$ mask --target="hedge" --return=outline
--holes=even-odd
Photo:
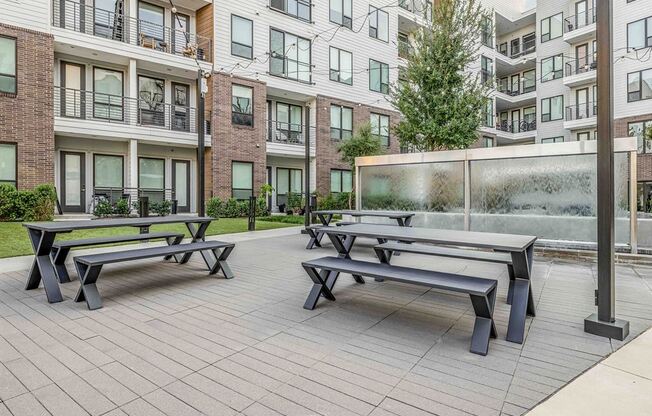
[[[54,217],[54,210],[57,198],[55,188],[51,185],[45,184],[36,186],[33,190],[18,190],[11,185],[4,184],[0,186],[0,221],[51,221]]]

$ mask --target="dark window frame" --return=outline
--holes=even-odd
[[[8,180],[1,178],[0,179],[0,183],[13,183],[14,188],[18,189],[18,167],[19,163],[18,156],[18,143],[14,142],[0,141],[0,145],[8,145],[13,146],[14,150],[15,165],[14,180]]]
[[[389,64],[370,58],[369,61],[369,90],[374,92],[378,92],[384,94],[389,94],[389,84],[390,86],[389,77]],[[376,90],[372,88],[372,71],[371,67],[372,63],[373,62],[380,64],[379,72],[380,82],[380,90]],[[384,74],[383,68],[386,68],[387,76],[387,82],[385,85],[383,82],[383,72]],[[386,91],[383,91],[383,86],[386,86]]]
[[[232,56],[236,56],[251,60],[253,59],[254,37],[253,35],[254,31],[254,24],[253,20],[252,20],[235,14],[231,14],[230,27],[230,52]],[[242,44],[233,40],[234,29],[234,18],[236,18],[248,21],[251,23],[251,29],[250,33],[251,45]],[[234,44],[243,47],[250,49],[250,56],[245,56],[240,54],[234,53],[234,47],[233,49]]]
[[[299,82],[305,84],[312,84],[312,67],[313,69],[312,60],[313,60],[312,41],[308,38],[303,37],[274,27],[270,27],[269,32],[269,42],[268,49],[270,58],[269,61],[269,74],[273,76]],[[286,35],[290,35],[302,40],[309,42],[309,62],[307,63],[296,60],[297,66],[297,78],[293,78],[289,76],[289,72],[287,69],[287,61],[291,59],[286,55],[285,48],[285,39]],[[279,57],[272,56],[272,33],[273,31],[283,34],[283,42],[284,54],[281,58],[283,59],[283,69],[282,74],[272,72],[272,59],[278,59]],[[309,78],[308,81],[300,79],[299,74],[300,73],[299,64],[303,65],[307,65],[310,70]],[[297,44],[297,50],[299,47]]]
[[[286,15],[301,21],[309,23],[313,23],[312,18],[312,0],[287,0],[283,1],[284,9],[279,8],[274,6],[274,1],[270,0],[269,4],[269,8],[275,11]],[[301,4],[308,7],[309,14],[308,19],[305,19],[299,15],[298,11],[299,9],[299,4]],[[295,1],[297,4],[297,14],[290,13],[288,9],[288,1]]]
[[[652,16],[647,16],[647,17],[631,22],[627,24],[626,32],[627,42],[627,50],[632,49],[637,50],[631,46],[629,29],[631,25],[643,22],[644,26],[644,36],[643,40],[644,46],[637,49],[643,49],[647,48],[652,47]]]
[[[254,196],[253,190],[254,186],[254,162],[249,161],[237,160],[231,160],[231,197],[235,199],[235,195],[234,191],[251,191],[250,196]],[[246,164],[250,165],[251,169],[251,188],[234,188],[233,183],[233,167],[235,163],[242,164]],[[240,200],[245,200],[243,199],[237,199]]]
[[[635,102],[644,101],[652,99],[652,93],[649,97],[643,98],[642,94],[643,92],[643,73],[648,71],[652,72],[652,67],[647,69],[641,70],[628,73],[626,81],[627,85],[627,102]],[[630,85],[630,81],[629,80],[632,75],[638,75],[638,89],[631,93],[629,89]],[[632,94],[638,94],[637,97],[639,98],[632,98]]]
[[[0,34],[0,37],[7,39],[12,40],[14,44],[14,74],[0,73],[0,77],[1,76],[9,78],[13,78],[14,82],[14,88],[13,92],[11,91],[4,91],[0,90],[0,96],[14,97],[18,95],[18,69],[17,65],[18,61],[18,39],[15,37]]]
[[[340,83],[346,85],[353,85],[353,53],[330,45],[329,50],[329,80]],[[346,53],[350,54],[351,58],[351,66],[350,71],[351,75],[350,82],[346,82],[341,80],[341,74],[342,70],[341,65],[341,53]],[[337,50],[338,58],[338,68],[336,69],[333,68],[333,64],[331,58],[331,50]]]
[[[373,136],[377,136],[380,140],[382,146],[386,147],[390,147],[390,126],[391,118],[389,115],[380,113],[370,112],[370,119],[375,116],[378,117],[378,132],[371,131]],[[387,124],[388,128],[386,136],[381,134],[381,125],[380,121],[382,117],[387,119]],[[372,126],[373,129],[373,123]]]
[[[335,104],[331,104],[329,108],[329,119],[331,116],[333,107],[336,107],[340,109],[339,113],[340,117],[340,127],[338,128],[332,126],[332,120],[329,121],[330,127],[330,136],[331,140],[340,141],[348,139],[352,137],[353,131],[353,109],[354,108]],[[344,109],[351,110],[351,130],[345,129],[343,127],[343,119]],[[338,137],[336,138],[333,137],[333,133],[334,129],[338,131]],[[348,137],[344,137],[344,132],[348,132]]]
[[[563,52],[559,54],[557,54],[541,59],[541,82],[543,83],[552,81],[558,79],[563,78],[564,58]],[[552,71],[547,73],[543,73],[543,68],[544,62],[550,60],[552,63]],[[559,69],[556,64],[558,57],[561,57],[561,61]],[[548,79],[543,78],[548,76],[552,74],[552,77]]]
[[[541,18],[540,24],[540,28],[541,34],[540,39],[540,43],[544,43],[562,37],[564,32],[563,25],[564,23],[563,12],[560,12],[542,19]],[[561,30],[559,36],[551,37],[552,27],[552,18],[557,16],[561,16],[560,19]],[[544,34],[543,26],[545,21],[549,22],[548,23],[548,33]],[[547,34],[547,39],[546,37]]]
[[[275,189],[278,190],[279,188],[278,182],[279,176],[279,170],[286,170],[288,174],[288,192],[284,194],[279,194],[277,190],[275,193],[276,203],[277,207],[279,204],[279,196],[283,197],[287,197],[288,193],[292,192],[292,177],[293,179],[292,171],[301,171],[301,178],[300,182],[301,188],[301,196],[304,192],[304,174],[303,169],[298,168],[276,167],[276,185]]]
[[[125,77],[124,79],[125,71],[99,66],[92,66],[92,84],[93,90],[92,94],[93,98],[93,117],[102,120],[125,122]],[[119,98],[121,103],[120,106],[111,103],[111,97],[119,97],[114,95],[103,93],[98,93],[96,90],[96,76],[95,69],[105,70],[104,71],[118,72],[122,74],[122,94]],[[108,106],[109,111],[107,113],[109,117],[98,117],[96,114],[96,105],[98,104]],[[121,107],[121,118],[110,118],[111,113],[111,107]],[[98,103],[96,100],[98,94],[100,94],[109,97],[108,103]]]
[[[541,122],[549,122],[563,120],[564,118],[564,95],[557,95],[551,97],[541,98]],[[552,100],[561,97],[561,113],[559,118],[552,118]],[[543,103],[548,100],[548,113],[544,113],[544,107]],[[545,118],[547,114],[547,119]]]
[[[353,16],[352,18],[353,10],[353,0],[329,0],[329,21],[340,26],[348,28],[352,30],[352,26]],[[331,12],[331,1],[340,1],[342,6],[342,20],[343,21],[339,22],[333,19],[333,15]],[[351,2],[351,16],[345,16],[344,11],[344,2]],[[344,20],[348,17],[348,21]]]
[[[541,144],[546,144],[555,143],[564,142],[565,140],[564,136],[555,136],[553,137],[542,138],[541,140]]]
[[[369,37],[373,38],[386,43],[389,43],[389,13],[381,8],[376,7],[372,5],[369,5]],[[387,39],[383,39],[379,37],[379,23],[379,14],[383,12],[386,17],[387,21]],[[372,27],[373,19],[375,15],[375,26]]]
[[[254,128],[254,98],[255,91],[253,87],[251,86],[235,83],[231,83],[231,121],[232,125]],[[233,88],[235,86],[237,86],[249,89],[251,92],[251,101],[249,104],[250,112],[244,112],[234,111],[233,97],[234,99]],[[244,123],[239,121],[240,120],[246,121]]]
[[[344,185],[343,178],[343,172],[347,172],[351,173],[351,189],[353,189],[353,174],[352,170],[349,169],[331,168],[330,173],[329,181],[330,183],[331,181],[329,190],[331,194],[349,193],[344,191],[343,190],[343,183]],[[333,172],[337,172],[339,177],[339,191],[335,192],[332,189],[332,174]]]
[[[652,129],[652,117],[651,119],[629,122],[627,125],[628,137],[637,137],[637,140],[643,141],[640,146],[637,142],[637,153],[642,154],[652,154],[652,139],[645,139],[645,133],[648,129]],[[635,136],[630,133],[632,133],[631,129],[634,124],[642,124],[642,136]],[[648,146],[646,145],[649,140],[650,144],[650,148],[649,151],[647,150]]]

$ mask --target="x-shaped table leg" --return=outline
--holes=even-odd
[[[313,310],[315,307],[321,294],[328,300],[335,301],[335,297],[332,293],[332,288],[337,277],[329,283],[328,280],[330,276],[328,270],[322,270],[321,272],[317,272],[316,268],[304,266],[304,268],[313,282],[313,286],[304,305],[304,309]]]
[[[185,223],[191,236],[191,242],[193,243],[201,241],[204,241],[206,231],[211,222],[200,222],[197,227],[194,223]],[[212,269],[216,260],[211,250],[206,250],[200,252],[208,268]],[[184,254],[179,262],[180,264],[184,264],[188,262],[193,254],[192,251]]]
[[[234,275],[229,266],[226,260],[234,249],[234,246],[228,246],[220,251],[220,249],[216,249],[212,251],[213,255],[216,259],[214,263],[212,268],[210,268],[210,275],[217,273],[221,269],[226,279],[230,279],[234,277]]]
[[[351,259],[350,252],[352,249],[357,236],[352,235],[337,235],[339,234],[328,233],[329,238],[333,244],[338,253],[338,258],[342,258]],[[332,288],[336,279],[339,274],[339,272],[332,271],[329,275],[327,282],[328,283],[333,279],[333,283],[328,287]],[[358,283],[364,284],[365,282],[363,278],[359,275],[352,275],[355,281]]]
[[[534,316],[536,314],[531,285],[531,275],[534,245],[532,244],[524,252],[512,252],[512,259],[514,279],[510,284],[512,287],[512,298],[508,329],[506,339],[511,342],[522,344],[524,338],[526,318],[527,315]]]
[[[50,255],[56,235],[56,233],[28,228],[28,235],[34,251],[35,257],[29,272],[25,290],[37,289],[41,280],[49,303],[61,302],[63,299],[58,283],[56,272],[51,260]]]

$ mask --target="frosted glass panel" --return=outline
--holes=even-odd
[[[65,204],[72,206],[81,204],[81,157],[78,155],[73,155],[65,154]]]
[[[188,206],[187,183],[187,177],[188,173],[187,164],[185,163],[175,163],[175,195],[179,206]]]
[[[123,156],[99,155],[95,155],[94,162],[95,163],[94,176],[95,188],[118,188],[122,192],[123,180]]]
[[[146,189],[164,189],[164,179],[165,161],[162,159],[139,158],[139,187]]]

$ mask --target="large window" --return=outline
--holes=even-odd
[[[297,105],[287,104],[278,102],[276,105],[276,127],[277,139],[282,142],[293,143],[301,143],[302,125],[302,107]]]
[[[563,119],[563,96],[554,96],[556,97],[545,98],[541,100],[541,121],[544,122],[559,120]]]
[[[17,149],[16,144],[0,143],[0,184],[10,184],[17,188]]]
[[[390,117],[386,115],[371,113],[370,116],[370,122],[371,126],[372,134],[380,139],[382,145],[388,147],[389,145],[389,129]]]
[[[249,126],[253,126],[253,88],[236,84],[232,84],[232,123],[238,125]]]
[[[385,42],[389,42],[389,14],[385,11],[377,8],[373,6],[369,6],[369,33],[370,37],[375,38],[381,40]]]
[[[231,54],[237,56],[249,59],[253,59],[253,21],[251,20],[234,15],[231,15]]]
[[[347,27],[350,29],[352,28],[352,0],[330,0],[329,20],[334,23]]]
[[[102,192],[110,194],[112,200],[116,200],[120,198],[123,192],[123,179],[124,169],[122,156],[113,155],[93,154],[93,169],[94,193]]]
[[[563,32],[563,13],[559,13],[557,14],[541,20],[541,42],[543,43],[562,36]]]
[[[647,70],[629,73],[627,78],[628,84],[628,102],[640,101],[650,99],[652,98],[652,69],[647,69]]]
[[[311,83],[311,41],[291,34],[274,29],[271,29],[270,36],[271,57],[270,58],[270,74],[307,83]]]
[[[16,52],[17,48],[16,43],[16,39],[0,36],[0,93],[16,94],[17,88],[16,72],[17,64],[17,59]]]
[[[159,6],[139,1],[138,6],[138,19],[139,33],[141,45],[148,44],[151,42],[155,49],[163,50],[167,48],[165,33],[165,9]]]
[[[637,137],[638,141],[638,153],[652,153],[652,139],[645,133],[652,133],[652,120],[646,120],[648,121],[633,122],[628,124],[628,132],[630,137]]]
[[[94,73],[93,112],[95,118],[114,120],[123,120],[123,73],[120,71],[94,67]]]
[[[140,189],[140,195],[148,197],[151,202],[159,202],[165,200],[165,159],[149,158],[141,157],[139,158],[138,177],[138,185]]]
[[[330,133],[331,139],[338,140],[342,140],[350,138],[352,136],[353,126],[353,110],[352,108],[335,105],[331,105],[330,112]]]
[[[370,59],[369,70],[369,89],[372,91],[380,92],[384,94],[389,94],[389,65],[372,59]]]
[[[311,0],[270,0],[270,7],[302,20],[310,22],[311,18]]]
[[[303,190],[303,173],[301,169],[277,168],[276,175],[276,191],[277,205],[287,204],[287,196],[289,192],[296,194],[302,194]]]
[[[240,162],[232,161],[232,197],[239,200],[248,200],[253,194],[253,162]]]
[[[481,36],[481,43],[489,48],[493,48],[493,23],[491,18],[487,17],[482,17]]]
[[[528,71],[523,72],[523,93],[528,93],[536,90],[536,70],[533,69]]]
[[[352,191],[352,172],[349,170],[331,169],[331,193],[338,193],[345,192],[347,193]]]
[[[353,64],[352,53],[334,47],[330,47],[330,80],[340,82],[345,84],[352,85],[352,80]]]
[[[652,16],[627,24],[627,42],[628,48],[635,49],[640,49],[648,47],[652,47]]]
[[[563,74],[563,54],[559,54],[554,56],[553,56],[542,59],[541,64],[541,81],[544,82],[550,81],[555,79],[562,78]]]
[[[138,103],[140,123],[144,125],[148,125],[165,126],[165,110],[164,106],[165,94],[165,80],[142,76],[138,77],[139,92]]]
[[[493,81],[493,61],[489,58],[483,55],[481,57],[481,79],[484,84],[489,83]]]

